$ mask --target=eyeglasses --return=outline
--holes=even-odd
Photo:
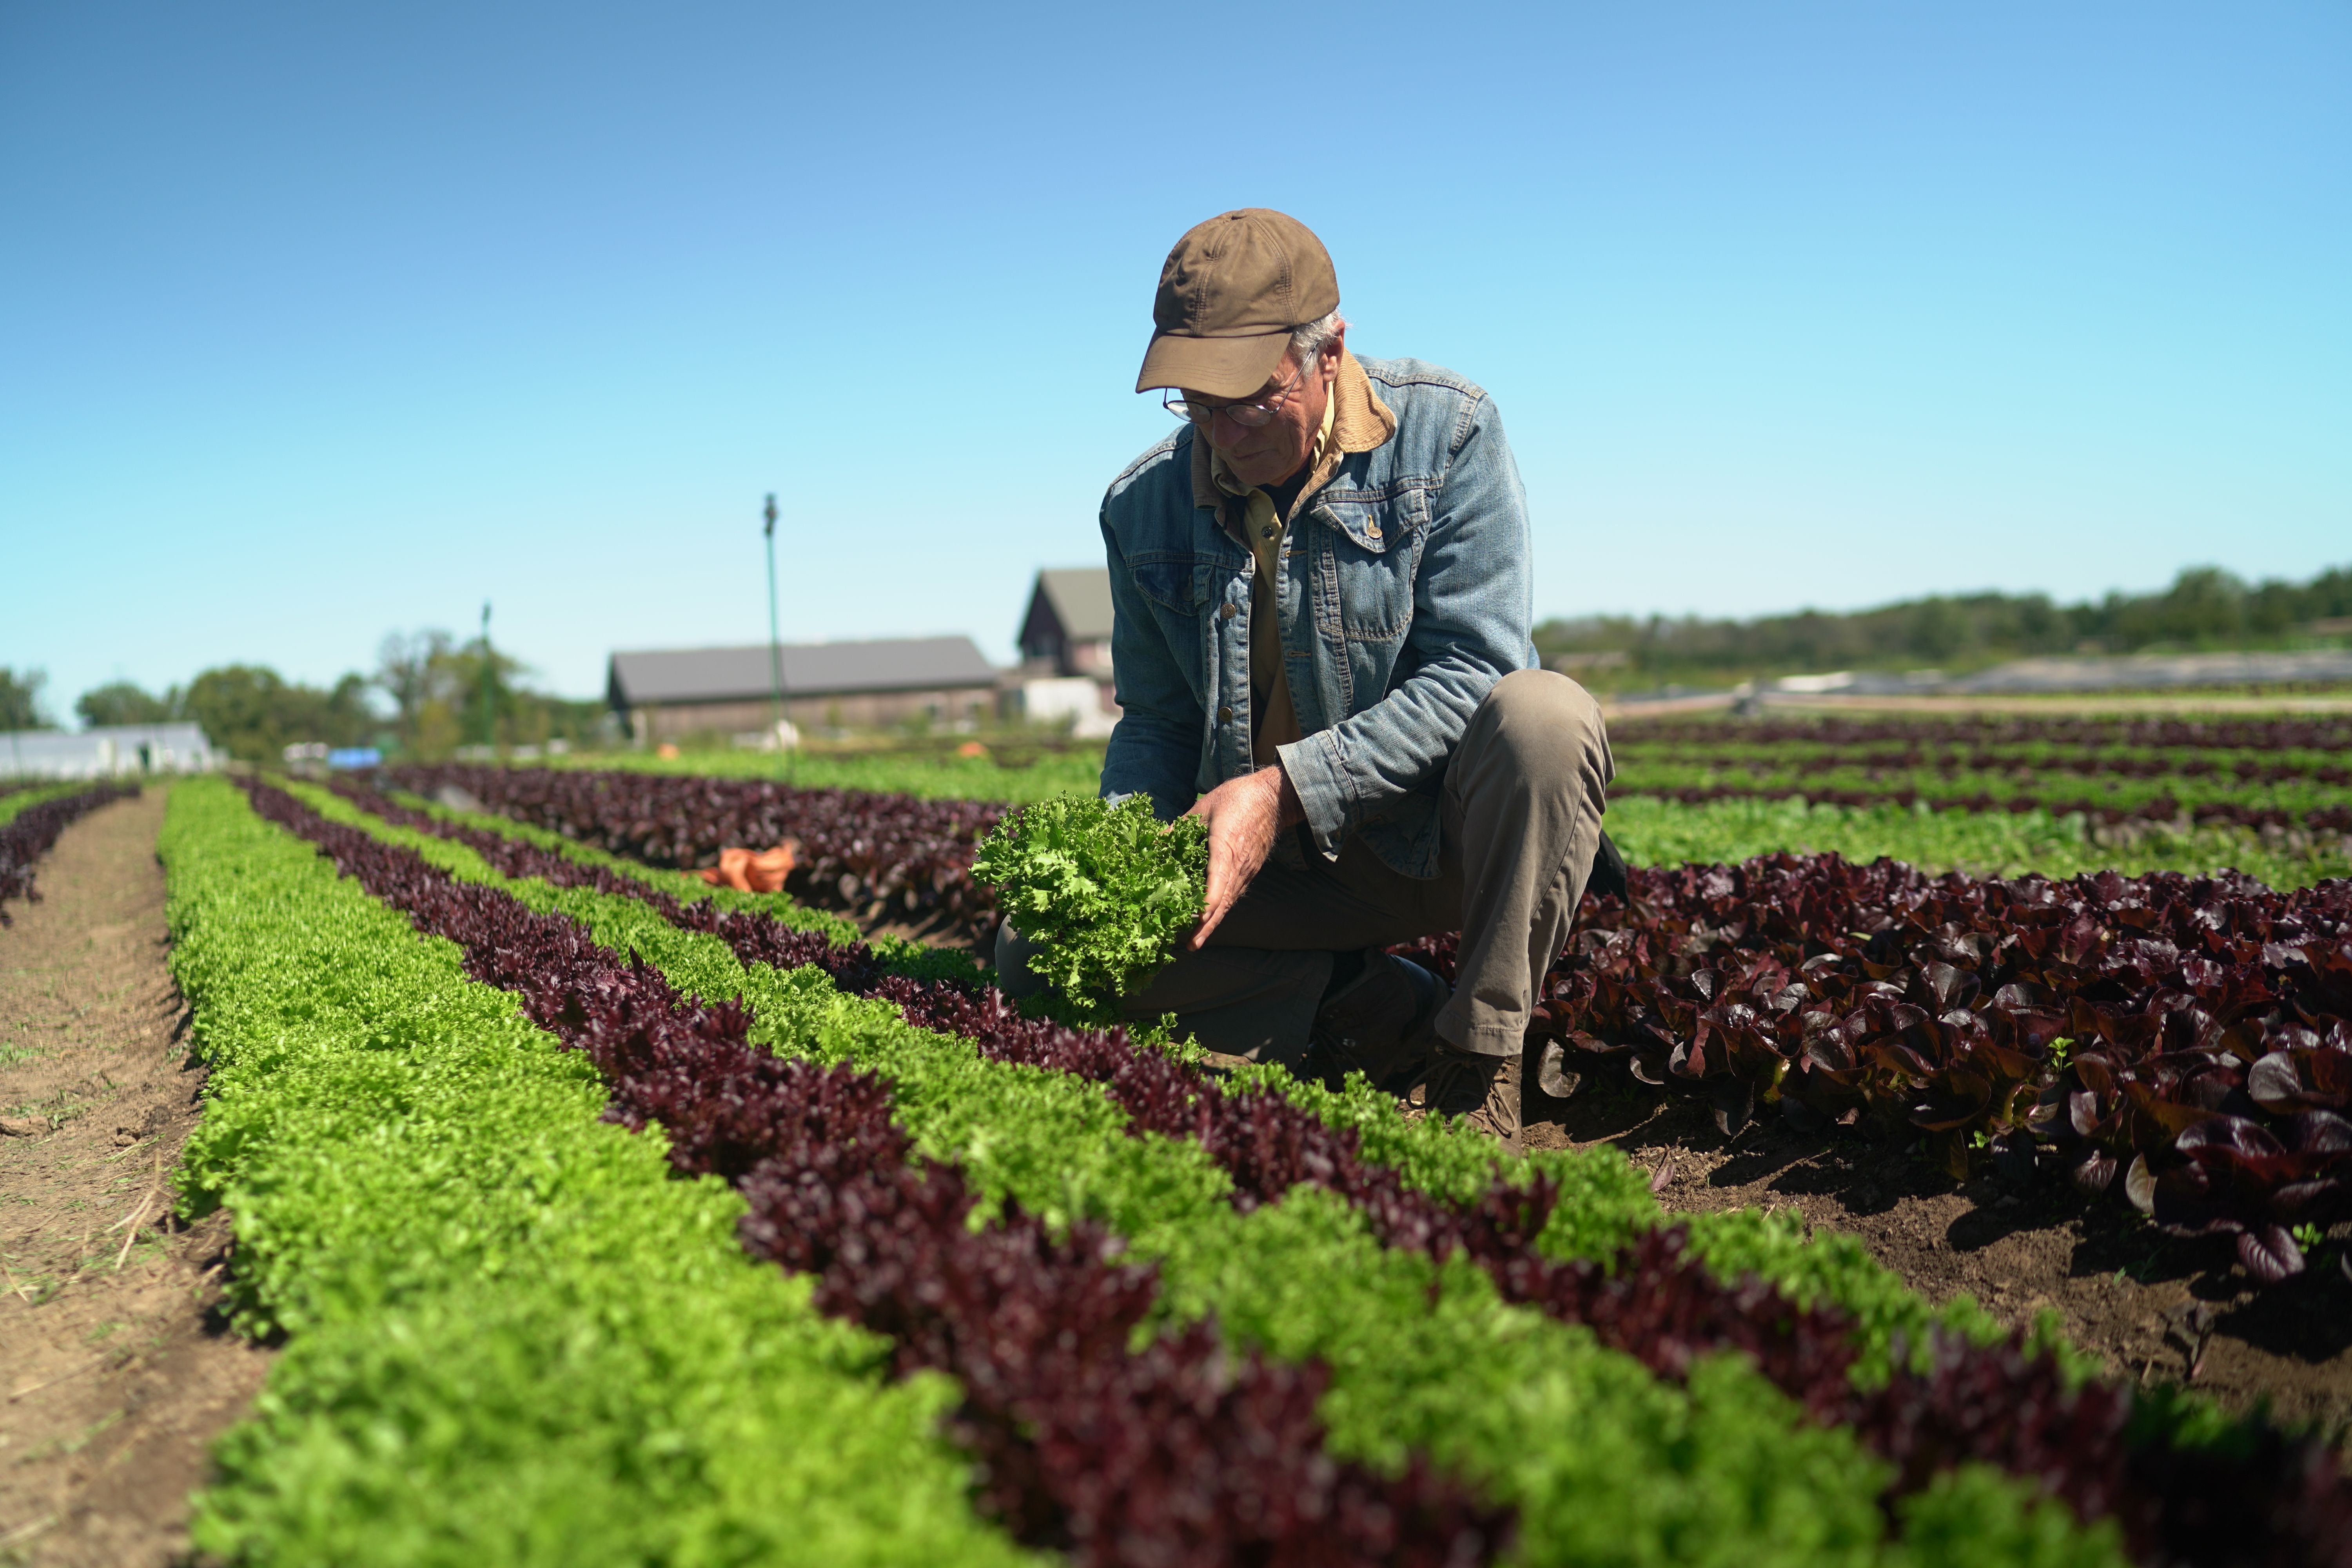
[[[1206,428],[1220,413],[1244,428],[1260,428],[1271,421],[1283,403],[1301,385],[1306,367],[1297,366],[1289,381],[1265,401],[1213,404],[1163,394],[1163,405],[1173,416]]]

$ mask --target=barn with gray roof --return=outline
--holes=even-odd
[[[802,729],[887,728],[919,719],[946,727],[985,718],[995,707],[1000,675],[968,636],[786,645],[782,649],[785,715]],[[642,745],[694,736],[764,731],[771,717],[771,647],[762,645],[614,653],[610,658],[607,698]]]

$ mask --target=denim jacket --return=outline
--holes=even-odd
[[[1300,497],[1282,542],[1274,597],[1289,688],[1304,738],[1277,749],[1318,851],[1333,858],[1351,831],[1395,871],[1423,879],[1438,872],[1440,792],[1447,764],[1481,699],[1506,672],[1532,667],[1530,542],[1523,489],[1494,405],[1481,388],[1441,368],[1412,360],[1356,362],[1397,422],[1394,436],[1371,450],[1347,454],[1323,486]],[[1194,430],[1188,424],[1135,460],[1110,486],[1100,511],[1114,604],[1113,668],[1122,715],[1110,739],[1100,786],[1107,796],[1148,792],[1163,819],[1183,813],[1202,791],[1276,760],[1253,757],[1249,659],[1254,559],[1192,484]]]

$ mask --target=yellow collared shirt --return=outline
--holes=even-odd
[[[1279,514],[1273,499],[1265,489],[1244,486],[1212,450],[1211,473],[1220,489],[1244,502],[1245,511],[1240,527],[1255,562],[1251,608],[1251,684],[1255,721],[1252,737],[1254,764],[1264,768],[1276,761],[1276,748],[1302,738],[1288,687],[1275,599],[1275,579],[1289,518]],[[1341,454],[1332,437],[1340,397],[1335,382],[1307,463],[1307,479],[1293,504],[1293,510],[1327,479]]]

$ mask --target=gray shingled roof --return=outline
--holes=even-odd
[[[814,697],[883,691],[993,685],[998,673],[967,636],[783,646],[782,652],[786,696]],[[611,658],[607,696],[616,707],[649,703],[740,700],[768,697],[771,689],[771,649],[763,646],[614,653]]]
[[[1047,596],[1066,639],[1082,642],[1110,638],[1112,634],[1113,612],[1108,569],[1105,566],[1046,570],[1039,572],[1038,589]]]

